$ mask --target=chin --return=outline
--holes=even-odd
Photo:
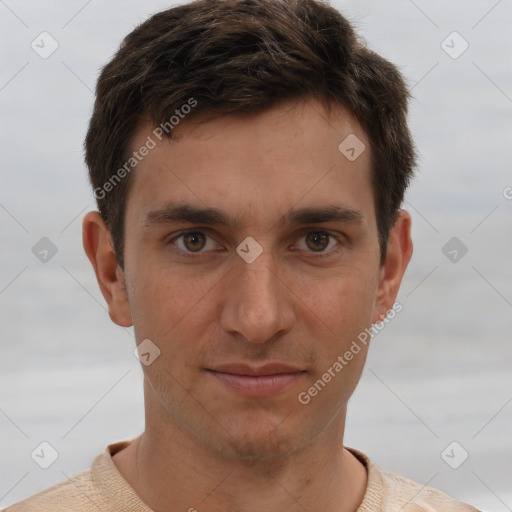
[[[252,418],[233,422],[228,429],[222,431],[224,439],[214,443],[213,448],[221,454],[231,459],[235,459],[248,466],[253,466],[259,463],[267,465],[272,462],[276,463],[300,450],[306,443],[305,436],[282,419],[274,421]]]

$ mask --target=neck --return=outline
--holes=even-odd
[[[146,430],[127,447],[112,458],[121,474],[146,504],[156,512],[172,509],[193,512],[236,510],[247,512],[270,510],[277,512],[303,511],[342,512],[355,512],[363,499],[367,480],[366,471],[362,463],[343,447],[345,411],[317,439],[289,455],[278,458],[261,460],[249,463],[216,451],[203,443],[185,427],[167,415],[165,422],[152,422],[148,409],[146,415]]]

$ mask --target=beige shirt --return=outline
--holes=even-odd
[[[71,511],[92,512],[151,512],[150,508],[143,502],[119,472],[112,459],[113,455],[127,446],[132,441],[121,441],[107,446],[104,452],[96,457],[91,468],[62,483],[58,484],[6,509],[5,512],[67,512]],[[428,487],[391,473],[379,470],[366,455],[354,449],[346,448],[352,453],[365,465],[368,477],[366,491],[357,512],[480,512],[473,507],[455,500],[438,490]]]

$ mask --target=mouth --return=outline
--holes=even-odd
[[[307,371],[294,367],[278,363],[274,363],[258,367],[253,367],[243,364],[238,364],[222,365],[212,369],[207,369],[207,372],[219,383],[241,396],[248,397],[263,397],[275,395],[281,393],[289,388],[295,383],[306,375]]]

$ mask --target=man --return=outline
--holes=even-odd
[[[87,213],[83,223],[83,242],[114,323],[133,327],[144,374],[146,429],[138,438],[109,445],[89,470],[7,509],[14,511],[262,511],[476,511],[436,490],[378,469],[364,453],[342,446],[347,404],[360,378],[368,349],[368,331],[399,307],[395,301],[403,275],[411,257],[410,215],[399,208],[415,164],[415,153],[406,122],[407,90],[397,68],[365,47],[348,22],[332,7],[314,0],[201,0],[156,14],[129,34],[99,77],[95,107],[86,138],[86,160],[99,211]]]

